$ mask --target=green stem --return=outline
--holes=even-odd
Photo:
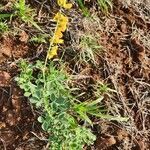
[[[57,24],[55,28],[54,34],[52,38],[52,41],[50,43],[49,48],[47,52],[46,58],[44,63],[44,67],[42,71],[43,71],[43,75],[44,85],[43,89],[44,87],[43,93],[44,103],[44,107],[46,111],[47,111],[50,116],[51,113],[49,107],[49,102],[46,98],[45,94],[46,88],[46,75],[45,70],[46,72],[46,67],[48,60],[48,55],[51,50],[52,47],[54,43],[54,39],[56,31],[58,27],[58,21]],[[60,13],[60,10],[59,11]]]

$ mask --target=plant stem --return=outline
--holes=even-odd
[[[45,75],[46,67],[48,60],[48,55],[51,50],[52,47],[54,43],[54,39],[56,31],[58,27],[58,21],[55,28],[54,34],[50,43],[49,48],[47,52],[46,58],[44,64],[44,68],[42,69],[43,75],[44,85],[43,89],[44,87],[43,91],[44,105],[45,110],[47,111],[50,116],[50,114],[49,103],[46,98],[45,96],[46,86],[46,76]],[[60,13],[60,10],[59,11]]]

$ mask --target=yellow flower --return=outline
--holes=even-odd
[[[47,55],[48,59],[52,59],[53,57],[57,55],[58,48],[58,44],[60,44],[64,43],[64,40],[62,39],[63,35],[63,31],[64,33],[67,28],[68,21],[68,17],[67,17],[59,12],[54,16],[53,20],[57,22],[57,27],[55,31],[54,35],[50,40],[50,41],[52,45],[51,49],[49,50]],[[67,8],[65,9],[69,9],[73,6],[72,5],[71,3],[67,3],[67,0],[57,0],[59,6],[62,7]]]
[[[56,37],[53,42],[55,44],[63,44],[64,42],[64,40],[62,39],[60,39]]]
[[[66,0],[57,0],[57,2],[60,7],[64,7],[65,9],[69,9],[73,6],[72,5],[71,3],[67,3]]]
[[[67,28],[68,20],[68,19],[69,18],[65,18],[65,19],[59,22],[58,27],[63,33]]]
[[[63,37],[62,30],[59,29],[59,27],[56,31],[54,36],[60,38],[62,38]]]
[[[61,19],[62,14],[59,12],[54,16],[53,20],[55,21],[59,21],[60,17]]]
[[[65,42],[63,41],[65,40],[61,39],[63,35],[61,32],[56,31],[54,35],[50,40],[50,42],[53,42],[55,44],[63,44]]]
[[[63,32],[67,29],[67,25],[68,24],[62,23],[58,25],[58,30],[62,30],[60,31]]]
[[[51,49],[50,51],[49,49],[48,55],[48,59],[52,59],[53,57],[57,55],[58,48],[57,44],[55,47],[54,45]]]
[[[68,22],[68,17],[65,16],[59,12],[58,12],[53,19],[53,20],[57,22],[58,26],[58,29],[56,30],[61,30],[61,32],[64,32],[66,30]]]
[[[53,20],[56,21],[64,22],[62,21],[67,22],[68,22],[68,17],[65,16],[59,12],[54,16]]]
[[[57,22],[57,28],[52,39],[50,39],[50,41],[51,43],[53,38],[53,43],[56,44],[60,44],[64,43],[64,40],[60,38],[64,37],[63,36],[63,33],[61,32],[63,32],[67,29],[68,19],[68,18],[59,12],[55,15],[55,16],[53,20]]]

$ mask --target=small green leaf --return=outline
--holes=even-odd
[[[35,97],[31,97],[30,100],[30,102],[34,104],[38,102],[40,100]]]
[[[39,89],[35,90],[32,94],[34,98],[35,97],[40,100],[41,98],[41,93],[40,89],[38,90]]]
[[[84,4],[83,0],[76,0],[83,13],[86,17],[89,17],[90,16],[90,12],[89,12],[88,8],[85,7]]]
[[[58,107],[57,103],[53,102],[52,101],[51,106],[53,110],[54,111],[58,111]]]
[[[45,131],[47,131],[49,127],[49,126],[48,122],[45,121],[42,125],[42,129]]]
[[[53,93],[49,93],[51,98],[51,100],[53,103],[56,99],[55,94]]]
[[[89,102],[84,102],[88,104],[86,105],[91,107],[94,106],[95,106],[102,101],[104,97],[101,97],[97,99],[97,100]]]
[[[44,32],[37,24],[37,23],[32,20],[29,20],[32,25],[40,31],[44,33]]]
[[[25,92],[24,95],[26,97],[28,97],[32,94],[29,92]]]
[[[12,14],[0,14],[0,19],[8,18],[11,17]]]
[[[41,123],[45,122],[44,121],[44,118],[41,116],[39,116],[37,120]]]

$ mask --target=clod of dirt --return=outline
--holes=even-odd
[[[29,35],[24,31],[23,31],[18,35],[20,36],[19,40],[22,42],[27,43],[29,38]]]
[[[25,57],[28,53],[28,45],[26,44],[28,39],[28,35],[24,32],[23,31],[20,35],[20,40],[18,39],[16,39],[12,37],[7,36],[3,37],[2,38],[0,44],[0,63],[7,61],[9,59],[18,59],[22,57]]]
[[[2,43],[0,43],[0,63],[4,62],[7,58],[11,57],[11,53],[13,48],[13,43],[11,39],[7,38],[6,37],[3,41],[2,39]]]
[[[128,137],[128,133],[126,131],[122,130],[118,130],[117,133],[117,137],[118,141],[120,141]]]
[[[0,136],[1,140],[3,140],[6,146],[13,143],[16,139],[15,132],[10,130],[11,129],[6,129],[0,132]]]
[[[6,119],[5,119],[7,124],[10,126],[14,126],[17,125],[18,121],[19,123],[20,118],[16,118],[18,117],[18,114],[14,113],[16,112],[14,111],[8,110],[10,111],[7,111],[6,115]]]
[[[115,144],[116,144],[116,138],[115,140],[114,136],[109,135],[111,136],[105,135],[104,136],[100,136],[102,137],[97,138],[96,142],[96,146],[98,150],[103,150],[112,146]]]
[[[4,71],[0,71],[0,87],[4,87],[9,86],[9,83],[11,78],[10,74]]]
[[[0,121],[0,129],[7,127],[6,126],[6,124],[5,123]]]
[[[140,145],[140,150],[148,150],[149,149],[146,145],[144,140],[140,140],[139,142],[138,140],[139,147]]]
[[[150,60],[149,37],[149,29],[148,25],[144,19],[139,14],[134,8],[130,7],[124,8],[118,1],[114,1],[114,11],[111,17],[105,20],[103,27],[103,32],[101,32],[100,41],[101,45],[107,50],[104,57],[104,77],[108,82],[109,84],[113,85],[117,93],[113,102],[109,101],[109,110],[115,107],[111,107],[110,104],[118,108],[116,110],[122,114],[130,114],[131,117],[134,118],[134,122],[130,121],[129,125],[132,129],[126,131],[113,129],[117,132],[116,140],[118,142],[109,149],[117,149],[118,145],[127,145],[127,148],[123,147],[122,149],[131,149],[137,147],[147,147],[148,150],[150,146],[148,133],[149,133],[149,117],[148,113],[149,107],[148,101],[146,97],[149,97],[150,90],[149,86],[150,80]],[[136,139],[131,142],[131,141],[131,136]],[[113,103],[115,102],[116,104],[121,103],[119,107]],[[108,131],[104,133],[112,135]],[[142,141],[140,145],[138,142],[139,140]],[[99,146],[101,150],[101,145]]]
[[[20,97],[22,96],[22,92],[17,88],[15,87],[13,88],[12,101],[12,105],[16,113],[19,113],[21,108],[21,104]]]

